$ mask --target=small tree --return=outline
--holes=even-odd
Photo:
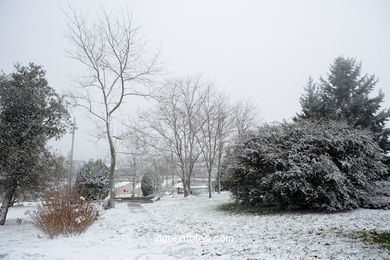
[[[337,122],[300,121],[291,124],[285,123],[280,125],[264,126],[257,132],[250,135],[234,147],[234,151],[227,162],[230,189],[236,199],[251,205],[274,205],[281,208],[318,209],[330,211],[338,211],[361,207],[377,207],[388,206],[376,204],[372,199],[375,189],[375,181],[380,180],[388,176],[387,167],[382,163],[383,155],[380,148],[369,131],[354,129],[345,123]]]
[[[76,188],[82,193],[86,195],[89,199],[93,199],[104,198],[108,195],[110,187],[109,172],[108,167],[104,164],[102,160],[90,160],[81,167],[78,174],[76,181]]]
[[[161,189],[161,185],[160,180],[158,177],[158,176],[151,174],[147,174],[142,177],[141,185],[141,189],[143,196],[148,196],[153,194],[157,192]]]

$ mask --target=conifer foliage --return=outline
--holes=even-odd
[[[378,95],[372,97],[372,93],[378,82],[378,80],[375,75],[362,75],[361,68],[361,63],[356,62],[354,58],[348,58],[338,57],[330,67],[330,70],[326,78],[321,78],[317,84],[310,78],[308,83],[300,100],[302,111],[297,118],[312,118],[310,119],[326,118],[336,120],[343,120],[355,127],[365,128],[371,130],[374,134],[375,139],[383,150],[386,152],[390,151],[390,141],[389,143],[390,130],[384,126],[390,117],[390,109],[381,109],[381,105],[384,99],[384,94],[381,90]]]
[[[157,192],[161,189],[161,185],[160,180],[158,177],[158,176],[151,174],[147,174],[143,176],[141,182],[141,189],[142,193],[144,196],[148,196],[153,194]]]
[[[90,160],[81,167],[78,174],[76,181],[76,187],[79,191],[90,199],[104,199],[108,195],[110,187],[109,174],[109,170],[102,160]]]
[[[236,199],[251,205],[271,205],[286,209],[314,209],[330,211],[339,211],[362,207],[384,207],[388,205],[379,205],[371,199],[375,189],[375,182],[387,177],[387,167],[382,163],[383,153],[368,130],[354,129],[346,123],[333,121],[326,122],[316,121],[300,120],[294,123],[283,123],[279,125],[264,126],[234,147],[234,151],[227,162],[227,173],[230,189]]]

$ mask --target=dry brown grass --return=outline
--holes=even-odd
[[[60,191],[56,191],[50,194],[42,201],[42,205],[38,206],[37,210],[33,211],[30,215],[32,217],[34,226],[36,227],[46,234],[51,238],[61,235],[70,235],[79,234],[86,230],[97,218],[98,212],[94,205],[90,201],[85,199],[80,193],[73,191],[69,194],[62,190]]]

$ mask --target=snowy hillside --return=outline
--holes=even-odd
[[[389,230],[390,210],[355,210],[347,213],[327,214],[281,214],[260,216],[231,214],[217,210],[218,205],[231,201],[227,192],[209,199],[204,196],[174,197],[165,197],[153,204],[136,204],[118,203],[115,209],[103,212],[100,218],[83,235],[72,237],[60,237],[52,240],[45,237],[29,223],[24,211],[35,208],[30,206],[12,208],[5,226],[1,229],[0,244],[0,258],[7,259],[155,259],[228,259],[292,259],[307,258],[311,259],[376,258],[390,258],[390,252],[360,242],[350,236],[358,231],[371,230]],[[211,238],[207,242],[193,241],[192,238]],[[220,242],[227,236],[234,241]],[[22,225],[15,222],[17,218],[23,219]],[[168,243],[168,239],[181,241]],[[184,237],[189,240],[179,240]],[[219,238],[218,242],[213,240]]]

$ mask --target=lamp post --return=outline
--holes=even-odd
[[[73,160],[74,144],[75,130],[77,130],[75,117],[72,125],[72,137],[71,150],[69,163],[68,180],[68,191],[69,195],[71,191],[72,171],[73,165]]]

